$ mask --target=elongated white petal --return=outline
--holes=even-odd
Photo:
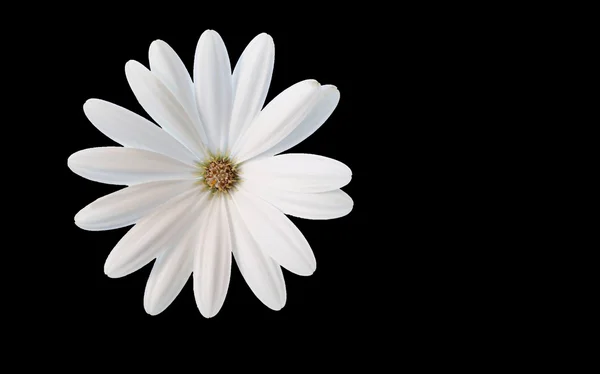
[[[191,222],[190,218],[191,212],[201,209],[206,201],[207,194],[201,192],[199,188],[195,188],[174,198],[138,222],[117,244],[109,255],[105,263],[104,270],[107,275],[112,278],[117,278],[125,276],[139,269],[173,245],[173,241],[180,237],[186,229],[189,229]]]
[[[268,34],[262,33],[254,38],[248,45],[240,57],[235,67],[233,74],[233,94],[234,96],[232,114],[229,131],[229,144],[234,145],[241,133],[244,133],[250,124],[263,107],[271,81],[274,64],[274,46],[273,39]]]
[[[156,315],[164,311],[175,299],[185,285],[192,273],[194,250],[197,245],[197,227],[200,220],[196,217],[195,221],[191,218],[190,228],[178,238],[175,238],[176,242],[173,248],[166,251],[157,258],[154,264],[146,286],[144,297],[144,308],[149,315]]]
[[[320,84],[314,80],[305,80],[290,87],[273,99],[258,115],[253,121],[247,131],[241,136],[232,150],[232,155],[238,162],[242,162],[260,154],[278,143],[293,131],[313,108],[319,98]]]
[[[275,310],[279,310],[286,304],[286,291],[284,278],[280,266],[269,257],[261,251],[256,242],[248,230],[238,210],[231,200],[227,200],[227,206],[233,237],[233,254],[239,269],[247,284],[259,300],[269,308]]]
[[[213,153],[226,151],[232,105],[232,82],[230,60],[223,41],[219,34],[212,30],[207,30],[200,37],[196,51],[194,65],[194,80],[196,95],[196,99],[201,119],[207,133],[209,148]]]
[[[196,303],[202,315],[207,318],[211,318],[217,314],[223,305],[230,281],[232,246],[230,226],[225,206],[224,198],[215,198],[211,203],[205,225],[201,235],[200,245],[195,254],[193,271],[194,291]]]
[[[125,68],[127,79],[131,88],[140,104],[149,115],[166,131],[199,158],[203,158],[206,154],[206,150],[201,138],[193,122],[184,108],[180,103],[175,96],[156,76],[140,63],[136,61],[128,61]]]
[[[310,275],[316,270],[316,259],[307,241],[295,225],[278,209],[254,195],[241,188],[233,195],[233,199],[246,226],[262,251],[283,267],[292,272],[299,275]]]
[[[164,155],[144,150],[120,147],[101,147],[82,150],[71,155],[67,162],[69,168],[75,173],[87,179],[97,182],[118,185],[128,185],[161,180],[190,180],[196,178],[194,168]]]
[[[252,182],[246,182],[243,187],[248,191],[257,195],[281,210],[283,213],[300,218],[318,220],[323,220],[339,218],[349,214],[353,207],[353,202],[349,195],[339,189],[331,191],[316,193],[303,193],[288,191],[272,188]]]
[[[335,86],[329,85],[322,85],[321,92],[319,100],[313,109],[299,125],[286,137],[280,142],[273,147],[260,155],[263,156],[271,156],[285,151],[293,147],[303,141],[315,132],[331,115],[339,102],[340,96],[339,92]]]
[[[344,164],[336,160],[321,156],[309,154],[296,154],[292,153],[279,155],[263,159],[252,160],[242,165],[241,172],[242,178],[255,183],[289,191],[305,193],[314,193],[334,190],[342,187],[350,182],[352,175],[351,170]]]
[[[175,51],[165,42],[161,40],[156,40],[150,45],[149,52],[149,61],[151,70],[173,94],[182,106],[196,127],[198,133],[202,139],[206,139],[206,137],[199,115],[196,103],[193,83],[189,73],[184,64]]]
[[[195,181],[179,181],[160,181],[144,183],[130,186],[100,198],[91,203],[79,211],[75,217],[75,224],[82,229],[93,231],[109,230],[124,227],[135,223],[140,219],[171,198],[191,188],[196,187]]]
[[[197,158],[170,135],[155,124],[136,114],[124,108],[106,101],[97,99],[89,99],[83,106],[84,112],[91,123],[105,135],[117,143],[126,147],[142,149],[160,153],[188,164],[192,165]]]

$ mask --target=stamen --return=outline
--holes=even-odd
[[[211,157],[210,159],[200,165],[201,169],[201,174],[205,184],[212,192],[226,192],[233,188],[238,180],[238,173],[237,166],[227,157]]]

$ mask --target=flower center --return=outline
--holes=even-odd
[[[203,181],[207,188],[213,192],[226,192],[235,186],[239,179],[237,166],[227,157],[212,157],[200,165]]]

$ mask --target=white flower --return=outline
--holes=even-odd
[[[127,187],[96,200],[77,213],[74,223],[82,229],[95,231],[115,229],[135,224],[117,244],[106,260],[104,270],[109,277],[116,278],[130,274],[156,259],[145,290],[144,308],[151,316],[161,313],[177,296],[192,273],[195,298],[201,314],[206,317],[215,316],[223,305],[229,283],[233,255],[242,275],[258,299],[273,310],[280,310],[286,302],[286,291],[281,266],[296,274],[306,276],[315,272],[316,260],[307,240],[285,214],[306,219],[331,219],[347,215],[353,208],[352,198],[339,189],[351,181],[351,170],[336,160],[309,154],[278,154],[294,146],[315,132],[331,114],[339,101],[339,93],[336,87],[308,80],[297,83],[285,90],[263,108],[272,74],[274,59],[274,43],[268,34],[260,34],[251,41],[241,56],[232,74],[228,54],[222,39],[215,31],[207,30],[200,37],[195,54],[193,82],[180,58],[165,42],[158,40],[152,43],[149,51],[150,70],[134,60],[126,63],[126,77],[139,103],[160,127],[121,107],[99,99],[90,99],[83,105],[86,116],[104,134],[122,146],[85,149],[70,156],[67,164],[74,173],[93,181]]]

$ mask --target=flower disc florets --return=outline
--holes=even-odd
[[[199,164],[200,174],[202,176],[204,185],[212,192],[226,193],[236,186],[239,179],[238,169],[237,165],[226,156],[214,156]]]

